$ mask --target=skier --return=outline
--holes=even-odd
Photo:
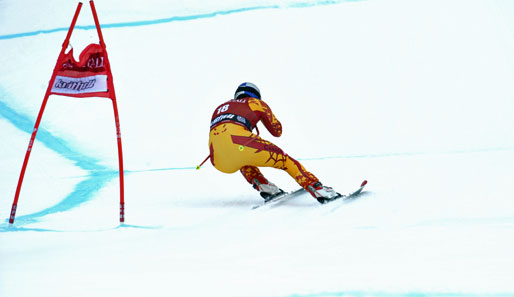
[[[272,112],[270,108],[261,98],[260,91],[256,85],[249,82],[245,82],[238,86],[233,99],[223,103],[216,108],[211,120],[209,140],[210,158],[211,162],[215,168],[224,173],[233,173],[239,170],[245,178],[260,194],[266,201],[284,192],[263,176],[258,167],[271,167],[284,170],[302,187],[321,203],[325,203],[340,196],[332,188],[324,186],[314,175],[306,170],[298,161],[294,159],[277,146],[272,143],[261,138],[256,124],[261,121],[270,133],[276,137],[280,137],[282,133],[282,125]],[[253,128],[257,129],[257,134],[252,134]]]

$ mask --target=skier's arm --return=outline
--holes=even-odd
[[[261,120],[266,128],[272,135],[276,137],[280,137],[282,133],[282,126],[279,120],[275,116],[269,107],[264,101],[256,99],[252,99],[249,103],[252,110],[257,112],[261,114]]]

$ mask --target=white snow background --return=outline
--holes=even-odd
[[[95,1],[112,67],[120,116],[125,168],[126,224],[119,226],[119,188],[115,127],[111,101],[104,98],[82,99],[50,96],[31,156],[21,192],[16,221],[11,227],[7,221],[28,142],[49,80],[76,6],[76,1],[1,0],[0,5],[0,283],[0,297],[60,296],[259,296],[344,297],[435,296],[514,296],[514,2],[506,0],[435,0],[299,1],[295,0],[219,1]],[[370,181],[364,194],[354,202],[320,205],[306,193],[278,206],[251,210],[261,199],[239,174],[221,174],[208,163],[199,170],[193,169],[208,155],[209,122],[214,108],[232,96],[237,85],[244,81],[255,82],[285,129],[282,137],[274,138],[260,125],[260,134],[299,160],[324,183],[345,194],[356,188],[363,179]],[[71,41],[76,57],[87,44],[98,41],[88,2],[85,2]],[[285,190],[294,190],[299,186],[283,171],[263,169],[266,176]]]

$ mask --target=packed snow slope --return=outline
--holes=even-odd
[[[61,0],[39,1],[0,0],[0,275],[0,296],[93,296],[97,297],[168,296],[350,296],[354,297],[425,296],[514,296],[514,41],[514,4],[507,0],[409,1],[405,0],[329,1],[262,0],[254,1],[95,1],[114,75],[120,117],[125,167],[126,224],[118,223],[119,185],[115,127],[111,101],[104,98],[81,99],[50,96],[30,159],[20,197],[16,221],[11,227],[7,221],[28,142],[49,80],[77,2]],[[222,174],[208,163],[199,170],[194,169],[208,154],[209,122],[214,108],[231,97],[237,85],[244,81],[255,82],[285,129],[282,137],[274,138],[260,125],[261,136],[277,144],[328,185],[343,193],[354,190],[363,179],[369,180],[366,192],[354,202],[320,205],[306,193],[275,207],[251,208],[263,201],[239,174]],[[98,41],[88,3],[84,3],[71,43],[77,56],[87,44]],[[299,187],[285,172],[264,168],[265,176],[287,191]]]

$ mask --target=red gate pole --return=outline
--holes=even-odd
[[[123,223],[125,219],[124,206],[124,183],[123,162],[122,151],[121,132],[120,127],[118,110],[116,101],[116,97],[114,88],[113,79],[105,43],[102,34],[100,25],[94,4],[93,0],[90,0],[90,4],[94,19],[100,42],[100,44],[104,51],[105,58],[105,65],[108,71],[108,90],[110,94],[113,105],[117,137],[119,168],[120,190],[120,222]]]
[[[9,221],[10,225],[14,223],[15,216],[20,192],[26,169],[30,155],[36,136],[43,114],[45,108],[52,88],[52,86],[55,81],[56,74],[58,70],[58,65],[56,64],[43,101],[32,133],[24,160],[17,187],[10,215]],[[68,46],[70,37],[73,30],[82,6],[82,2],[79,2],[74,16],[61,50],[58,60],[60,60]]]

